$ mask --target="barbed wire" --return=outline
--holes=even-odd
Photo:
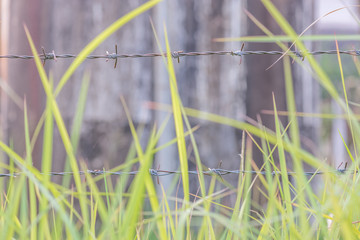
[[[208,171],[202,171],[203,175],[215,176],[213,175],[221,176],[231,174],[245,174],[260,175],[264,175],[269,174],[265,171],[257,171],[235,170],[229,170],[218,168],[209,168]],[[123,171],[117,171],[95,170],[89,170],[85,171],[80,171],[76,173],[82,175],[89,174],[94,176],[103,175],[115,175],[119,176],[124,175],[137,175],[141,171],[131,171],[127,172]],[[326,173],[335,174],[339,174],[352,173],[350,174],[358,173],[358,171],[355,171],[343,169],[338,169],[331,171],[322,171],[304,172],[303,174],[307,176],[321,175]],[[173,171],[154,169],[149,169],[149,174],[155,177],[158,177],[181,174],[181,171]],[[48,173],[41,173],[42,175],[59,176],[71,176],[75,174],[75,172],[50,172]],[[22,175],[27,175],[23,172],[17,172],[15,173],[4,173],[0,174],[0,177],[16,177]],[[273,171],[269,173],[273,176],[282,174],[281,171]],[[200,173],[197,171],[188,171],[188,174],[193,175],[197,175]],[[298,172],[287,172],[288,176],[296,175]]]
[[[234,56],[238,56],[240,57],[250,55],[282,55],[286,52],[280,51],[244,51],[242,46],[242,50],[230,51],[211,51],[193,52],[173,51],[171,54],[172,58],[177,59],[179,63],[181,57],[196,56],[226,55]],[[85,58],[90,59],[98,59],[115,60],[115,68],[118,59],[133,58],[144,58],[166,56],[168,55],[165,53],[155,53],[133,54],[117,54],[117,45],[115,45],[115,53],[109,53],[107,50],[105,55],[89,55]],[[298,57],[303,59],[309,55],[320,55],[343,54],[355,56],[360,56],[360,50],[328,50],[326,51],[311,51],[307,52],[295,51],[289,51],[284,55],[290,55]],[[44,65],[46,60],[53,60],[62,59],[75,58],[79,55],[73,54],[55,54],[54,49],[51,53],[46,53],[43,47],[42,50],[43,54],[38,55],[44,61]],[[18,55],[12,54],[10,55],[0,55],[0,59],[20,59],[27,60],[35,58],[31,55]]]

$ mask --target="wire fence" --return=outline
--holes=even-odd
[[[232,174],[241,174],[264,175],[269,174],[265,171],[257,171],[235,170],[229,170],[218,168],[210,168],[206,171],[202,171],[203,175],[216,176],[222,176]],[[128,175],[137,175],[141,171],[131,171],[127,172],[123,171],[117,171],[95,170],[89,170],[85,171],[80,171],[75,174],[82,175],[89,174],[94,176],[103,175],[115,175],[119,176]],[[355,171],[343,169],[337,169],[332,171],[320,171],[304,172],[303,174],[307,176],[321,175],[326,173],[331,174],[342,174],[349,173],[354,174],[359,172]],[[181,171],[171,171],[155,169],[149,169],[149,174],[155,177],[160,177],[172,175],[176,175],[181,174]],[[41,173],[42,175],[59,176],[72,176],[76,172],[51,172],[47,173]],[[27,175],[23,172],[17,172],[15,173],[4,173],[0,174],[0,177],[16,177],[22,175]],[[198,175],[200,171],[188,171],[188,175]],[[273,176],[281,174],[281,171],[273,171],[269,173],[271,174]],[[286,172],[288,176],[296,175],[298,172]]]
[[[360,56],[360,50],[344,50],[336,51],[338,50],[316,51],[303,52],[299,51],[290,51],[286,52],[280,51],[249,51],[237,50],[235,51],[211,51],[193,52],[173,51],[171,54],[172,58],[177,59],[179,63],[181,57],[200,56],[223,55],[236,56],[240,57],[250,55],[289,55],[298,57],[303,59],[309,55],[322,55],[343,54],[355,56]],[[115,46],[115,53],[109,53],[107,50],[105,55],[89,55],[85,58],[90,59],[98,59],[115,60],[115,68],[118,59],[135,58],[144,58],[166,56],[166,53],[155,53],[133,54],[117,54],[117,46]],[[66,59],[71,58],[75,58],[79,55],[73,54],[56,54],[54,50],[52,52],[46,53],[44,49],[42,49],[43,54],[38,55],[44,62],[48,60]],[[16,55],[12,54],[10,55],[0,55],[0,59],[18,59],[29,60],[35,57],[31,55]]]
[[[243,57],[249,55],[289,55],[298,57],[303,59],[309,55],[325,55],[342,54],[356,56],[360,56],[360,50],[342,50],[312,51],[307,52],[295,51],[290,51],[286,52],[280,51],[243,51],[244,44],[240,50],[232,51],[211,51],[193,52],[173,51],[170,56],[180,62],[180,57],[223,55]],[[166,56],[168,55],[165,53],[155,53],[133,54],[118,54],[117,49],[117,45],[115,45],[115,53],[109,53],[107,50],[105,55],[88,55],[86,59],[98,59],[115,60],[114,68],[116,68],[117,62],[118,59],[137,58],[144,58]],[[209,168],[208,171],[203,171],[203,175],[215,175],[220,176],[232,174],[242,174],[267,175],[266,171],[227,170],[219,168]],[[99,175],[115,175],[119,176],[124,175],[135,175],[139,173],[139,171],[132,171],[128,172],[120,171],[90,170],[85,171],[80,171],[76,173],[82,175],[88,174],[96,176]],[[42,47],[42,52],[39,56],[43,61],[44,65],[47,60],[68,59],[77,57],[79,55],[73,54],[55,54],[54,50],[48,53]],[[307,176],[321,175],[326,173],[339,174],[343,174],[348,173],[357,174],[359,171],[353,171],[344,169],[338,169],[331,171],[322,171],[304,172],[303,174]],[[149,169],[149,173],[154,177],[158,177],[181,174],[181,171],[173,171]],[[30,60],[35,58],[31,55],[19,55],[11,54],[9,55],[0,55],[0,59],[17,59]],[[71,176],[75,174],[75,172],[50,172],[48,173],[40,173],[44,175],[59,176]],[[18,172],[14,173],[0,173],[0,177],[16,177],[25,174],[24,172]],[[188,174],[194,175],[198,175],[199,171],[188,171]],[[281,174],[281,171],[272,171],[271,176]],[[298,174],[295,172],[287,172],[288,177],[289,176]]]

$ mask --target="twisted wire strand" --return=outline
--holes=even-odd
[[[231,174],[244,174],[261,175],[265,175],[268,173],[265,171],[256,171],[234,170],[229,170],[218,168],[209,168],[209,170],[201,172],[205,175],[216,175],[221,176]],[[80,171],[76,174],[83,175],[88,174],[96,176],[99,175],[115,175],[119,176],[126,175],[136,175],[141,171],[132,171],[128,172],[120,171],[91,170],[85,171]],[[304,172],[304,175],[309,176],[318,175],[322,175],[326,173],[334,174],[357,173],[359,171],[354,171],[343,169],[338,169],[331,171],[322,171]],[[171,171],[163,170],[149,169],[149,173],[153,176],[158,177],[181,174],[181,171]],[[40,173],[44,175],[57,176],[71,176],[75,174],[75,172],[50,172],[46,173]],[[4,173],[0,174],[0,177],[16,177],[22,175],[27,175],[23,172],[17,172],[15,173]],[[188,171],[188,174],[194,175],[198,175],[200,173],[197,171]],[[272,171],[271,174],[273,176],[281,174],[281,171]],[[288,176],[296,175],[296,172],[287,172]]]
[[[200,56],[223,55],[239,56],[254,55],[282,55],[285,53],[281,51],[243,51],[240,50],[236,51],[211,51],[195,52],[191,52],[175,51],[171,53],[172,57],[177,59],[181,57],[194,56]],[[90,55],[85,58],[90,59],[113,59],[136,58],[144,58],[165,56],[168,54],[156,53],[132,54],[107,53],[103,55]],[[300,57],[305,57],[308,55],[326,55],[337,54],[337,50],[328,50],[326,51],[316,51],[304,52],[294,51],[290,51],[285,55],[294,55]],[[43,60],[51,60],[72,58],[76,58],[78,56],[74,54],[55,54],[54,51],[50,53],[40,54],[39,57]],[[27,60],[35,58],[31,55],[16,55],[12,54],[10,55],[0,55],[0,59],[22,59]],[[360,50],[340,50],[339,54],[344,54],[356,56],[360,56]]]

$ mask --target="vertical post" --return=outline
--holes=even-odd
[[[8,26],[10,30],[8,36],[8,51],[15,54],[27,54],[31,55],[31,51],[24,30],[24,23],[29,29],[37,48],[40,49],[40,44],[42,37],[42,0],[34,0],[30,4],[26,4],[22,1],[9,1],[8,10],[9,17]],[[44,105],[44,94],[37,70],[33,61],[9,61],[9,65],[6,65],[8,82],[9,86],[21,97],[26,97],[29,111],[29,121],[30,131],[33,131],[35,125],[39,119]],[[2,105],[7,111],[7,116],[3,116],[3,121],[8,122],[4,125],[8,128],[8,138],[14,142],[14,148],[17,153],[23,154],[25,150],[24,139],[24,126],[23,110],[12,101],[5,100]],[[39,144],[36,144],[33,154],[34,164],[39,167],[41,154]]]
[[[7,133],[8,129],[7,124],[7,116],[8,100],[7,95],[4,89],[4,85],[8,85],[8,59],[2,59],[0,62],[0,82],[1,90],[0,95],[1,93],[0,99],[1,103],[0,104],[0,140],[6,143],[7,139]],[[9,0],[1,0],[0,11],[1,18],[0,21],[0,55],[7,55],[8,53],[9,26]],[[0,156],[0,162],[5,163],[7,158],[4,152]],[[3,181],[0,182],[0,188],[2,187]]]
[[[171,104],[171,99],[168,74],[162,58],[154,58],[154,81],[155,79],[154,88],[154,96],[155,102]],[[177,170],[178,166],[178,157],[175,144],[160,151],[156,154],[155,165],[156,169],[159,165],[161,169],[172,170]],[[161,46],[163,51],[166,51],[165,46],[164,27],[164,23],[167,22],[167,2],[163,2],[154,7],[154,23]],[[158,144],[162,145],[172,140],[175,136],[175,131],[172,118],[167,124],[166,130],[164,131],[159,140]],[[159,111],[155,111],[155,120],[158,125],[162,124],[167,117],[168,113]],[[166,192],[169,188],[173,179],[173,175],[169,175],[161,178],[161,183],[163,186]],[[157,44],[154,40],[154,49],[160,50],[159,49]],[[159,195],[162,195],[160,186],[158,186]]]

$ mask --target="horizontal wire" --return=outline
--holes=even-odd
[[[244,174],[261,175],[265,175],[268,173],[265,171],[257,171],[235,170],[228,170],[217,168],[209,168],[210,170],[201,172],[205,175],[216,175],[221,176],[231,174]],[[119,175],[117,176],[126,175],[135,175],[141,172],[139,171],[132,171],[128,172],[118,171],[93,170],[92,170],[85,171],[80,171],[76,173],[77,174],[82,175],[88,174],[96,176],[99,175]],[[317,175],[321,175],[326,173],[333,174],[358,173],[358,171],[352,171],[344,169],[337,169],[339,170],[327,171],[304,172],[304,175],[309,176]],[[149,169],[149,173],[153,176],[158,177],[181,174],[181,171],[173,171],[161,170]],[[46,173],[39,173],[43,175],[58,176],[70,176],[75,175],[76,172],[50,172]],[[16,177],[22,175],[27,175],[23,172],[17,172],[15,173],[4,173],[0,174],[0,177]],[[269,173],[273,176],[281,174],[281,171],[273,171]],[[197,171],[188,171],[188,174],[197,175],[200,173]],[[296,175],[296,172],[285,172],[289,176]]]
[[[278,51],[240,51],[211,51],[195,52],[191,52],[175,51],[171,53],[172,57],[177,59],[181,57],[192,56],[199,56],[222,55],[240,56],[253,55],[282,55],[286,52]],[[141,58],[156,57],[165,56],[168,54],[156,53],[134,54],[126,54],[108,53],[101,55],[89,55],[85,58],[90,59],[111,59],[134,58]],[[287,52],[286,55],[290,55],[295,56],[302,58],[308,55],[317,55],[336,54],[339,52],[336,50],[330,50],[326,51],[314,51],[310,52],[292,51]],[[40,54],[39,57],[44,60],[54,60],[62,58],[75,58],[79,55],[71,54],[57,54],[56,55],[54,51],[50,53]],[[22,59],[27,60],[35,58],[31,55],[0,55],[0,58],[13,59]],[[356,56],[360,56],[360,50],[341,50],[338,54],[344,54]]]

